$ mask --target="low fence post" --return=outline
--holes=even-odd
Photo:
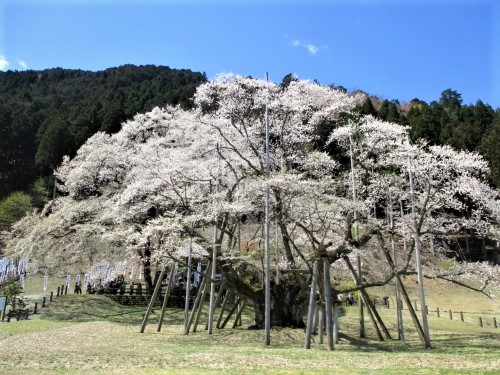
[[[462,310],[460,313],[460,318],[462,322],[464,322],[464,318]]]
[[[45,295],[43,298],[41,307],[45,307],[46,299]]]
[[[451,308],[449,311],[449,317],[451,321],[453,318],[453,314]]]
[[[56,296],[58,297],[60,293],[60,287],[57,287],[57,291]]]
[[[53,291],[51,291],[49,301],[52,302],[53,298]]]
[[[440,317],[440,311],[438,306],[437,309],[437,317]]]
[[[479,322],[479,326],[482,327],[483,327],[483,324],[482,317],[479,317],[478,320]]]
[[[496,317],[493,317],[493,327],[496,328],[497,328],[497,322]]]
[[[3,321],[5,317],[7,305],[8,303],[8,297],[5,297],[5,303],[3,309],[2,316],[1,320]]]
[[[37,314],[38,302],[35,302],[35,304],[33,314]]]

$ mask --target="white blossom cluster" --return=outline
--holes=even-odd
[[[219,228],[219,247],[224,255],[229,255],[229,248],[238,224],[248,217],[249,225],[261,224],[266,188],[271,192],[271,218],[278,228],[281,253],[275,260],[278,268],[302,267],[325,249],[341,249],[348,254],[374,255],[374,241],[355,244],[360,238],[379,232],[386,238],[395,237],[401,253],[404,237],[411,255],[413,235],[417,233],[424,238],[446,238],[468,227],[487,236],[497,236],[498,230],[493,224],[499,213],[498,192],[488,187],[483,178],[488,172],[487,164],[479,155],[456,151],[447,146],[429,146],[423,143],[411,144],[408,140],[408,129],[367,116],[355,121],[345,121],[362,98],[306,81],[294,80],[286,87],[262,80],[224,75],[199,87],[195,96],[195,110],[183,110],[177,107],[156,108],[124,123],[120,131],[112,135],[97,133],[84,144],[73,159],[66,158],[57,170],[58,190],[63,195],[49,203],[42,213],[28,216],[15,225],[8,241],[8,251],[19,256],[39,260],[40,267],[52,268],[118,260],[135,256],[149,245],[152,261],[165,262],[191,242],[192,228],[199,235],[214,224]],[[329,124],[331,131],[328,143],[342,149],[346,156],[352,154],[353,170],[325,150],[313,147],[319,125]],[[269,173],[266,167],[266,121],[269,128]],[[413,178],[413,196],[409,184],[409,172]],[[416,209],[411,212],[412,200]]]

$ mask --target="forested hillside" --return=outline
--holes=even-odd
[[[447,89],[442,92],[438,101],[434,101],[429,104],[416,98],[407,104],[402,105],[396,100],[377,100],[377,98],[368,98],[358,110],[365,114],[371,114],[383,120],[410,126],[412,136],[414,140],[425,139],[432,145],[441,145],[448,144],[459,150],[475,151],[481,154],[490,164],[491,170],[490,183],[496,187],[500,187],[500,109],[495,109],[479,100],[473,105],[464,105],[461,98],[461,94],[451,89]]]
[[[193,93],[199,84],[206,81],[205,74],[184,70],[177,70],[166,67],[149,65],[145,66],[126,65],[116,68],[112,68],[97,72],[57,68],[40,71],[14,71],[0,72],[0,199],[17,190],[28,191],[34,182],[41,176],[49,177],[64,155],[73,155],[86,140],[97,131],[112,133],[117,132],[124,120],[132,118],[135,114],[149,111],[156,106],[179,105],[184,108],[191,107]]]
[[[92,135],[98,131],[115,133],[119,131],[124,120],[132,118],[135,114],[148,112],[156,106],[179,105],[184,109],[192,107],[192,98],[197,86],[207,81],[205,74],[153,65],[139,66],[126,65],[97,72],[57,68],[40,71],[14,71],[0,72],[0,229],[5,229],[27,211],[22,207],[41,207],[48,198],[53,181],[52,172],[65,155],[73,156],[78,148]],[[355,110],[362,114],[370,114],[380,119],[409,126],[414,140],[425,139],[431,144],[439,145],[448,144],[457,149],[480,152],[489,162],[491,167],[490,183],[496,187],[500,187],[500,111],[478,100],[475,105],[463,104],[460,93],[447,88],[439,99],[430,103],[415,99],[403,105],[396,100],[384,100],[365,94],[366,100]],[[287,86],[296,76],[289,74],[282,79],[281,87]],[[317,130],[321,138],[317,147],[323,145],[321,125]],[[323,124],[327,130],[339,124]]]

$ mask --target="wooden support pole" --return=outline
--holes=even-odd
[[[462,311],[460,311],[460,316],[461,322],[464,322],[464,316]]]
[[[221,326],[221,329],[225,328],[226,325],[236,310],[240,302],[240,297],[238,297],[237,300],[234,305],[229,312],[227,316]]]
[[[482,317],[480,317],[478,318],[479,324],[480,325],[478,326],[483,327],[483,322]]]
[[[57,291],[56,296],[58,297],[60,293],[60,287],[57,287]],[[52,297],[52,292],[51,295]]]
[[[493,326],[496,330],[497,326],[497,322],[496,317],[493,317]]]
[[[404,344],[405,342],[404,326],[402,309],[403,307],[401,299],[401,294],[400,290],[401,288],[398,277],[396,279],[395,285],[396,289],[396,308],[397,316],[398,330],[398,334],[400,342]],[[397,275],[397,271],[396,269],[396,273]]]
[[[219,329],[221,325],[223,316],[228,299],[231,294],[229,290],[227,290],[224,297],[222,302],[220,314],[216,325],[216,328]]]
[[[240,326],[242,325],[241,316],[242,312],[241,308],[242,304],[238,304],[236,312],[238,316],[237,321],[236,319],[236,323],[239,327]],[[245,300],[245,304],[246,306],[246,302]],[[237,298],[236,299],[237,301]]]
[[[360,325],[359,328],[359,332],[360,338],[362,338],[366,337],[365,329],[364,316],[364,301],[362,296],[359,292],[358,304],[359,302],[359,321]],[[362,282],[362,277],[361,260],[359,255],[358,254],[357,259],[358,272],[356,276],[356,283],[359,287],[360,286]]]
[[[311,344],[311,340],[313,328],[313,323],[314,311],[316,304],[316,291],[319,262],[317,259],[314,264],[313,272],[311,282],[308,311],[306,330],[304,349],[310,349]]]
[[[53,291],[51,291],[50,295],[49,302],[52,302],[53,298]]]
[[[159,291],[161,287],[161,282],[163,278],[165,272],[166,266],[163,266],[159,277],[156,281],[156,283],[154,291],[149,303],[146,313],[144,316],[140,331],[140,333],[144,333],[145,328],[147,323],[147,321],[152,310]]]
[[[339,342],[339,323],[338,325],[339,319],[339,310],[338,305],[339,304],[335,303],[333,305],[333,332],[334,344],[338,344]]]
[[[437,317],[440,317],[440,311],[438,306],[437,309]]]
[[[173,264],[170,271],[167,286],[164,297],[159,321],[157,329],[157,333],[161,331],[164,315],[168,300],[171,288],[171,287],[173,283],[174,274],[176,267],[177,264]],[[161,282],[162,280],[158,281]]]
[[[382,334],[378,326],[371,309],[370,305],[367,304],[367,308],[368,314],[376,332],[377,336],[380,341],[384,341],[383,335]]]
[[[8,303],[8,298],[6,295],[5,299],[5,303],[3,308],[2,317],[2,321],[4,320],[6,312],[6,310]]]
[[[326,318],[325,320],[326,324],[327,340],[327,344],[328,350],[333,350],[334,348],[333,330],[332,313],[331,283],[330,278],[330,264],[327,258],[323,258],[324,274],[324,278],[325,300],[325,312]]]
[[[246,301],[244,300],[239,304],[237,304],[237,307],[238,311],[235,320],[233,324],[233,329],[237,327],[240,320],[241,320],[241,316],[244,308],[246,305]]]
[[[323,344],[324,339],[325,323],[325,310],[323,305],[319,305],[319,303],[316,307],[319,311],[319,325],[318,340],[320,344]]]
[[[319,306],[321,306],[317,303],[316,302],[314,309],[314,322],[313,326],[312,335],[317,334],[319,322]]]
[[[201,298],[197,307],[196,316],[193,325],[193,333],[197,332],[197,327],[201,316],[205,300],[208,293],[209,288],[209,284],[207,283],[206,283],[202,293]],[[212,289],[212,282],[210,285],[210,289]],[[212,301],[211,297],[210,300]]]
[[[386,337],[389,339],[391,338],[390,334],[382,320],[370,298],[368,294],[364,288],[361,288],[359,291],[361,295],[360,302],[361,304],[361,299],[364,301],[370,313],[370,317],[371,317],[375,327],[378,328],[376,321],[378,321]],[[347,257],[343,257],[354,278],[357,282],[359,280],[359,276],[356,271]],[[396,277],[400,277],[397,274]]]
[[[449,319],[452,320],[453,318],[453,314],[451,308],[449,311]]]
[[[33,314],[37,314],[38,304],[38,302],[35,302]]]
[[[383,332],[386,338],[388,339],[392,339],[391,335],[390,334],[383,321],[377,311],[375,305],[371,300],[371,299],[365,289],[361,289],[362,294],[367,306],[368,306]]]
[[[202,296],[204,290],[207,283],[207,276],[211,271],[211,264],[209,261],[207,267],[205,274],[198,290],[196,298],[192,308],[191,314],[189,318],[185,324],[184,330],[184,334],[189,334],[190,329],[195,317],[197,309],[197,306],[201,303],[201,294]]]
[[[422,326],[421,326],[417,316],[414,310],[413,309],[411,302],[403,283],[401,281],[400,276],[399,274],[395,276],[399,279],[401,288],[402,296],[408,308],[410,315],[421,340],[425,343],[426,342],[425,337]]]
[[[226,284],[226,283],[225,279],[221,284],[218,291],[217,296],[215,300],[214,308],[217,308],[218,304],[219,305],[222,298],[222,296],[224,293],[225,288]]]
[[[46,297],[44,296],[42,300],[42,304],[41,307],[45,307],[46,301]]]

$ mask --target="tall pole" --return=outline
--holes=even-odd
[[[398,325],[398,333],[401,343],[405,343],[404,331],[403,318],[401,308],[401,300],[399,279],[400,278],[396,277],[395,284],[397,317]],[[394,230],[394,217],[393,213],[392,196],[389,188],[389,195],[388,199],[389,203],[389,216],[391,236],[392,258],[393,256],[394,267],[393,271],[396,276],[398,275],[397,263],[395,251]]]
[[[184,328],[186,329],[188,323],[189,317],[190,294],[191,284],[192,262],[192,245],[193,241],[192,237],[192,233],[194,229],[193,226],[193,222],[191,225],[190,241],[188,253],[187,278],[185,285],[186,286],[185,297],[185,305],[184,309],[185,311],[185,315],[184,322],[185,326]]]
[[[420,297],[422,316],[422,321],[424,336],[425,347],[430,348],[431,346],[428,323],[423,282],[423,275],[420,248],[420,239],[419,230],[417,222],[417,216],[415,204],[415,198],[413,182],[412,159],[411,154],[408,157],[408,167],[410,190],[411,207],[414,230],[415,255],[416,257],[417,269]],[[408,147],[410,145],[409,138],[407,138]]]
[[[270,345],[271,298],[270,297],[270,279],[271,275],[270,266],[270,190],[268,185],[266,186],[265,201],[265,345]],[[269,177],[269,117],[268,106],[266,103],[265,112],[265,173],[266,177]],[[268,81],[268,74],[266,71],[266,81]]]
[[[209,307],[208,330],[208,334],[212,334],[213,328],[213,324],[215,305],[215,282],[217,263],[216,264],[218,250],[217,237],[218,237],[217,222],[218,215],[217,214],[217,206],[215,212],[213,240],[213,249],[212,260],[211,279],[210,298]],[[215,188],[216,198],[219,191],[220,165],[220,152],[219,143],[217,143],[218,165],[218,171],[217,180]]]
[[[354,157],[352,135],[351,131],[352,123],[349,119],[350,130],[349,128],[350,159],[351,171],[352,195],[353,202],[356,202],[355,175],[354,177]],[[365,338],[364,310],[364,303],[362,293],[359,293],[359,320],[360,324],[359,331],[360,337]],[[359,255],[357,255],[358,277],[357,275],[356,282],[359,287],[362,283],[361,259]],[[355,223],[354,227],[355,231],[355,236],[357,236],[357,213],[355,209],[353,213]]]

